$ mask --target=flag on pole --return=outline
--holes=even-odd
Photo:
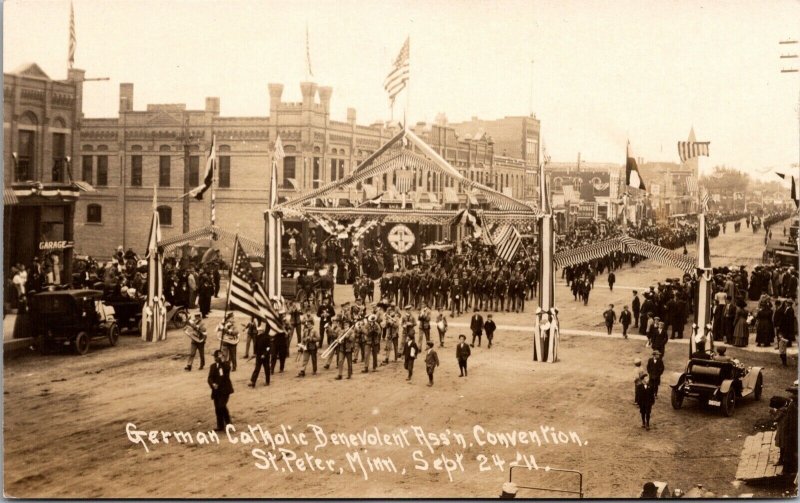
[[[277,165],[285,156],[280,136],[278,136],[275,143],[273,158],[273,162],[270,186],[270,208],[276,206],[278,202]]]
[[[232,261],[230,290],[228,302],[231,309],[237,309],[268,324],[271,330],[278,332],[283,332],[282,322],[268,300],[263,287],[255,280],[252,270],[251,262],[247,254],[242,247],[237,237],[234,247],[234,253]]]
[[[148,283],[147,298],[142,310],[142,318],[141,335],[142,339],[148,342],[166,340],[166,308],[163,297],[163,269],[162,258],[158,252],[158,243],[161,239],[159,215],[157,209],[157,194],[154,186],[153,210],[146,251],[146,258],[148,262]]]
[[[496,250],[498,257],[507,262],[511,262],[516,255],[522,243],[521,236],[514,226],[510,225],[504,225],[498,232],[494,239]]]
[[[68,62],[69,69],[72,69],[74,65],[76,47],[77,43],[74,16],[74,10],[72,2],[70,4],[70,14],[69,37]]]
[[[678,141],[678,150],[681,162],[686,162],[686,161],[699,156],[709,156],[709,142]]]
[[[798,194],[798,190],[796,184],[795,177],[790,175],[791,181],[791,199],[795,202],[796,207],[800,208],[800,194]],[[785,179],[787,175],[783,173],[776,173],[780,178]]]
[[[203,200],[203,195],[212,185],[214,178],[215,168],[216,170],[217,157],[215,135],[212,135],[212,141],[206,163],[206,167],[204,177],[201,184],[189,192],[189,194],[198,200]]]
[[[307,67],[307,71],[309,76],[312,77],[314,76],[311,66],[310,51],[309,32],[308,23],[306,26],[306,45]]]
[[[406,87],[409,77],[410,43],[410,37],[407,38],[398,55],[393,65],[391,70],[387,76],[384,83],[384,87],[389,96],[391,102],[393,103],[397,95]]]
[[[711,200],[710,196],[707,190],[703,190],[703,194],[701,198],[701,207],[704,213],[708,211],[709,203]]]
[[[646,190],[645,184],[641,178],[638,168],[636,160],[633,156],[630,144],[628,140],[626,154],[626,185],[632,187],[637,188],[642,190]]]

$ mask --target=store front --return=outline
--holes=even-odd
[[[43,267],[43,272],[52,271],[53,283],[62,285],[71,283],[71,269],[74,245],[74,220],[75,204],[79,196],[79,188],[75,184],[59,183],[19,183],[4,191],[4,271],[10,271],[12,265],[23,264],[30,270],[34,257],[38,257]]]

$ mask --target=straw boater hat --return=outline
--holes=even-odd
[[[641,366],[642,362],[640,358],[639,359],[638,357],[634,359],[634,365],[637,366]]]
[[[405,310],[410,310],[414,308],[409,304],[404,307]]]
[[[377,316],[374,314],[370,314],[368,318],[369,321],[375,321],[377,320]]]

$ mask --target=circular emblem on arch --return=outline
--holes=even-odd
[[[387,240],[392,248],[397,252],[402,254],[408,252],[413,246],[415,242],[415,236],[412,230],[407,226],[403,224],[398,224],[391,228],[387,235]]]

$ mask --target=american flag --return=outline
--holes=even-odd
[[[395,188],[397,192],[401,194],[410,192],[412,190],[414,182],[414,172],[407,168],[396,171],[396,184]]]
[[[237,236],[234,247],[234,253],[232,264],[228,303],[231,308],[235,308],[268,324],[271,330],[278,332],[283,332],[282,323],[269,302],[263,286],[255,280],[250,259],[240,244]]]
[[[686,162],[686,161],[699,156],[709,156],[709,146],[710,142],[686,142],[680,141],[678,144],[678,150],[681,162]]]
[[[514,226],[508,224],[501,227],[494,239],[496,250],[498,257],[507,262],[511,262],[515,256],[521,245],[521,236]]]
[[[68,61],[69,69],[72,69],[74,65],[76,47],[77,43],[76,38],[76,34],[74,16],[74,10],[73,5],[74,4],[70,3],[70,17],[69,34],[69,38]]]
[[[703,190],[703,194],[701,198],[701,207],[704,211],[708,211],[708,206],[711,199],[709,194],[707,190]]]
[[[389,95],[390,100],[393,104],[397,95],[406,87],[409,77],[410,38],[407,38],[390,71],[385,80],[384,85],[386,91]]]
[[[687,176],[686,181],[687,189],[690,194],[696,194],[698,191],[698,185],[697,180],[698,179],[693,176]]]

